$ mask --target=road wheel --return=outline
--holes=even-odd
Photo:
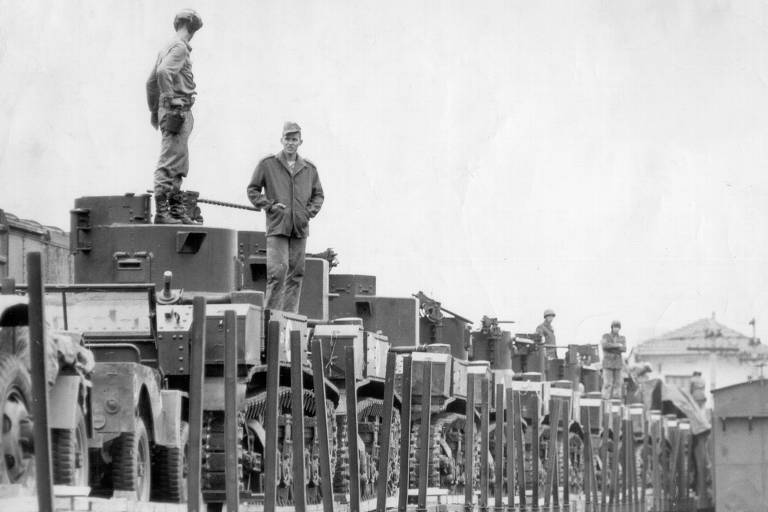
[[[117,491],[135,491],[135,499],[139,501],[148,501],[150,497],[151,467],[149,438],[145,424],[141,417],[136,417],[134,432],[121,434],[113,443],[111,448],[112,460],[112,470],[113,488]]]
[[[87,486],[90,474],[86,424],[82,411],[78,407],[75,429],[52,429],[52,459],[54,483],[58,485]]]
[[[154,492],[156,500],[174,503],[187,503],[188,497],[187,477],[189,470],[188,460],[189,448],[189,432],[188,423],[182,422],[180,448],[173,447],[157,446],[155,453],[155,465],[157,488]]]
[[[0,460],[0,483],[25,484],[28,478],[34,479],[33,426],[30,414],[31,401],[31,388],[30,375],[19,358],[12,354],[2,353],[0,357],[0,412],[2,412],[2,460]]]

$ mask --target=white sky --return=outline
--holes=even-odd
[[[141,192],[150,187],[160,136],[150,126],[143,85],[160,46],[172,36],[172,18],[180,7],[194,7],[206,24],[192,41],[194,69],[199,93],[191,142],[191,171],[185,186],[211,198],[244,203],[246,182],[260,157],[278,150],[282,121],[297,120],[304,128],[303,154],[317,163],[326,193],[325,207],[312,224],[310,249],[336,248],[342,263],[339,272],[377,274],[379,294],[404,295],[422,289],[456,311],[477,321],[484,314],[517,320],[521,331],[533,330],[546,306],[557,310],[556,331],[560,342],[597,342],[613,317],[622,319],[630,344],[716,312],[719,320],[749,335],[748,319],[758,317],[758,335],[768,341],[768,174],[768,115],[768,3],[751,1],[483,1],[165,2],[159,1],[0,1],[0,207],[25,218],[68,228],[68,212],[77,196]],[[207,207],[206,224],[245,229],[264,229],[263,215]]]

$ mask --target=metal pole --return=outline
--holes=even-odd
[[[360,477],[358,445],[357,403],[356,394],[356,383],[354,378],[348,378],[345,383],[347,412],[347,418],[346,416],[349,453],[350,491],[350,512],[360,512]],[[345,373],[348,377],[356,375],[355,368],[355,359],[354,346],[346,346],[345,351],[346,360]]]
[[[326,407],[325,379],[323,368],[323,362],[322,345],[320,339],[312,339],[312,365],[314,377],[314,388],[316,404],[316,423],[319,434],[320,453],[319,457],[322,500],[324,512],[333,512],[333,494],[332,490],[328,427],[327,423],[328,419]]]
[[[32,252],[27,255],[28,309],[28,316],[30,344],[31,383],[33,392],[31,408],[34,421],[34,428],[35,466],[38,508],[39,512],[53,512],[53,487],[52,480],[50,432],[48,428],[48,398],[46,376],[46,350],[44,307],[44,294],[42,278],[42,269],[41,254],[37,252]]]
[[[465,480],[465,511],[471,511],[474,509],[474,490],[473,486],[474,480],[474,427],[475,405],[475,384],[476,378],[474,374],[467,374],[467,393],[466,412],[464,434],[464,450],[465,462],[464,466]]]
[[[279,321],[270,321],[267,328],[266,349],[267,366],[266,385],[265,433],[264,458],[265,462],[264,471],[265,499],[264,504],[264,512],[274,512],[276,505],[277,490],[278,438],[277,434],[278,426],[278,402],[279,380],[279,344],[281,327]]]
[[[411,432],[412,364],[412,358],[409,354],[403,357],[403,366],[401,420],[401,434],[399,459],[400,465],[399,484],[398,507],[398,512],[406,512],[407,508],[409,481],[409,463]]]
[[[387,488],[390,459],[391,435],[390,425],[394,410],[394,391],[396,367],[396,353],[388,352],[386,361],[385,384],[383,402],[383,429],[380,435],[380,443],[378,472],[377,493],[377,504],[376,508],[377,512],[385,512],[386,508],[387,494]]]
[[[421,422],[418,441],[420,445],[418,452],[418,491],[417,512],[426,512],[427,493],[429,473],[429,459],[431,444],[430,428],[431,418],[431,393],[432,371],[432,361],[423,361],[423,377],[421,389]]]
[[[206,301],[205,297],[197,296],[193,300],[193,316],[192,333],[190,349],[189,406],[189,447],[188,500],[188,512],[200,512],[202,500],[201,488],[202,434],[204,373],[205,359]]]
[[[224,318],[224,331],[225,336],[224,349],[224,383],[225,405],[224,415],[225,459],[225,487],[227,512],[237,512],[239,505],[238,445],[237,422],[237,322],[235,310],[226,310]]]
[[[304,512],[306,508],[304,437],[303,373],[302,368],[302,356],[303,349],[301,332],[293,329],[290,334],[291,366],[291,400],[292,420],[293,468],[293,485],[294,507],[297,512]]]

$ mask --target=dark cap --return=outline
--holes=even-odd
[[[284,136],[291,133],[299,133],[301,132],[301,128],[297,123],[293,122],[285,122],[283,128],[283,136]]]

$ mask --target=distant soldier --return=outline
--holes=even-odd
[[[189,43],[193,36],[203,25],[201,18],[194,10],[184,9],[175,16],[174,23],[175,37],[162,48],[146,84],[147,100],[151,115],[151,125],[156,129],[160,128],[162,135],[160,155],[154,175],[154,191],[156,206],[155,224],[192,224],[195,222],[187,214],[181,189],[182,179],[188,175],[189,163],[188,140],[194,124],[191,108],[194,103],[196,94],[190,57],[191,47]]]
[[[706,385],[704,380],[700,371],[694,371],[690,383],[690,393],[695,402],[703,409],[707,400],[705,389],[706,391]]]
[[[260,161],[247,188],[248,198],[256,208],[265,210],[267,214],[267,283],[266,298],[267,308],[297,313],[305,267],[306,240],[309,234],[309,219],[317,215],[325,199],[316,167],[312,162],[299,156],[298,149],[302,142],[300,125],[288,121],[284,126],[281,141],[284,150]]]
[[[545,353],[548,358],[557,358],[556,347],[556,338],[553,327],[552,322],[556,316],[554,311],[552,309],[548,309],[543,312],[544,321],[536,329],[536,333],[542,336],[545,349]]]
[[[607,399],[618,398],[622,398],[622,376],[624,364],[622,355],[626,350],[626,341],[625,337],[620,335],[621,324],[617,319],[611,323],[611,332],[603,335],[601,343],[603,351],[603,398]]]

